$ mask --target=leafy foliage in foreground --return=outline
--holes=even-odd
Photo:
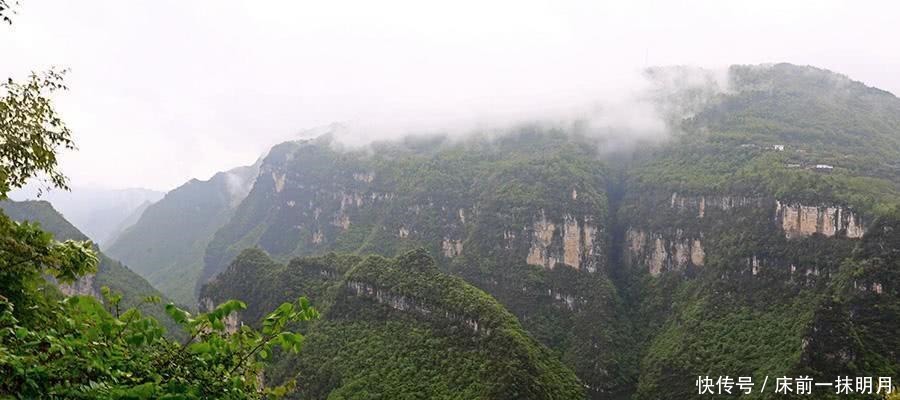
[[[193,316],[171,304],[166,307],[167,311],[192,337],[181,345],[162,336],[164,330],[155,319],[143,317],[135,308],[119,313],[118,306],[121,296],[106,293],[106,302],[111,311],[91,296],[77,296],[66,298],[43,310],[47,318],[40,328],[22,324],[14,315],[14,305],[7,301],[0,302],[0,370],[5,379],[0,384],[0,395],[21,398],[63,397],[68,398],[126,398],[139,399],[162,398],[184,399],[199,398],[255,398],[284,395],[291,386],[263,388],[258,376],[261,366],[260,361],[266,359],[275,346],[294,352],[299,351],[304,336],[283,330],[287,323],[316,318],[317,313],[303,297],[294,303],[286,303],[268,316],[262,331],[257,331],[245,326],[230,333],[224,321],[232,313],[245,308],[243,303],[236,301],[225,302],[209,313]]]
[[[165,310],[191,337],[181,345],[163,336],[165,330],[155,319],[144,317],[138,309],[120,310],[122,296],[103,288],[104,304],[89,296],[64,297],[44,280],[45,273],[64,283],[71,283],[84,274],[95,272],[99,261],[89,242],[54,242],[50,234],[42,231],[34,224],[14,222],[0,212],[0,310],[0,377],[0,396],[20,398],[62,397],[69,398],[251,398],[282,395],[289,390],[289,386],[262,389],[257,377],[261,367],[260,361],[267,358],[275,345],[296,353],[301,347],[303,336],[283,330],[288,323],[316,318],[318,314],[303,297],[294,303],[285,303],[267,317],[261,332],[243,326],[231,333],[225,323],[229,315],[246,307],[242,302],[227,301],[209,313],[193,316],[170,303]],[[144,299],[150,303],[160,302],[157,296]]]
[[[95,246],[92,246],[99,261],[95,273],[89,276],[84,274],[70,289],[76,294],[89,295],[100,298],[101,288],[105,286],[115,292],[122,293],[121,307],[126,308],[136,307],[145,314],[158,320],[165,327],[170,338],[177,339],[183,338],[183,333],[174,322],[169,319],[158,305],[144,303],[142,299],[152,296],[161,297],[163,302],[168,302],[168,299],[146,281],[126,266],[108,257]],[[69,222],[46,201],[0,201],[0,209],[13,220],[40,224],[40,229],[52,234],[54,240],[65,241],[87,242],[89,238]]]

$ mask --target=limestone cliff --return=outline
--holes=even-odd
[[[597,258],[601,256],[601,248],[596,246],[598,229],[589,215],[579,219],[569,214],[565,214],[561,223],[555,223],[547,219],[545,213],[542,209],[539,217],[535,218],[530,231],[531,243],[526,259],[527,264],[540,266],[550,269],[555,268],[557,264],[562,264],[577,270],[583,269],[589,272],[595,272],[597,268]],[[509,234],[505,234],[506,238],[514,237]]]
[[[851,238],[861,238],[865,233],[865,228],[858,214],[846,207],[830,205],[819,205],[811,206],[798,203],[784,202],[778,200],[776,204],[775,220],[784,232],[785,236],[790,239],[808,236],[815,234],[821,234],[829,237],[837,235],[841,235]]]
[[[628,228],[625,234],[625,243],[627,250],[625,254],[626,261],[631,264],[647,270],[654,277],[668,271],[682,271],[689,267],[703,267],[706,254],[704,250],[702,236],[694,238],[686,236],[682,230],[677,230],[672,238],[660,233],[647,232],[638,229]]]

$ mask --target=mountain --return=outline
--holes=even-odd
[[[329,136],[277,145],[269,152],[249,193],[207,241],[198,280],[226,293],[307,294],[328,285],[299,270],[285,276],[265,262],[244,269],[240,279],[230,277],[229,266],[247,248],[259,248],[279,263],[335,252],[351,258],[375,254],[392,258],[423,247],[439,269],[487,293],[517,318],[523,328],[577,374],[590,399],[694,397],[697,375],[751,376],[757,383],[768,377],[808,375],[818,381],[833,382],[836,375],[896,376],[900,369],[900,299],[898,295],[900,202],[900,151],[900,98],[829,71],[787,64],[729,67],[725,81],[705,78],[660,97],[659,105],[673,132],[664,139],[640,143],[628,152],[598,137],[588,120],[572,124],[528,125],[500,134],[473,135],[465,138],[419,137],[347,150]],[[318,398],[344,393],[343,378],[309,383],[321,390],[301,397]],[[362,368],[347,354],[323,376],[359,375]],[[314,366],[302,357],[269,374],[283,377]],[[649,70],[651,77],[682,82],[691,70]],[[387,380],[389,372],[371,366],[372,380],[361,380],[357,390],[378,387],[376,376]],[[352,274],[352,268],[335,266],[323,276]],[[339,295],[319,297],[327,308],[341,303]],[[252,299],[270,307],[278,301],[261,295]],[[228,292],[218,281],[242,289]],[[311,361],[324,355],[311,349]],[[323,337],[339,337],[338,328]],[[258,286],[238,286],[239,279]],[[172,229],[159,235],[180,235]]]
[[[214,232],[229,220],[235,208],[247,193],[258,173],[258,164],[218,173],[206,181],[192,180],[166,194],[164,198],[146,208],[136,223],[122,232],[106,250],[112,256],[123,261],[166,295],[183,304],[195,305],[197,301],[196,291],[205,249]]]
[[[151,206],[154,202],[146,201],[136,208],[109,233],[106,243],[109,244],[114,243],[124,231],[137,223],[145,210]]]
[[[99,258],[97,273],[83,277],[71,285],[65,284],[59,285],[59,289],[66,295],[87,295],[101,299],[101,288],[105,286],[110,288],[113,292],[122,294],[122,308],[138,307],[143,313],[154,317],[165,326],[173,337],[182,337],[182,332],[164,312],[161,304],[143,304],[142,301],[149,296],[159,296],[164,304],[169,301],[145,280],[121,263],[107,256],[95,247]],[[55,240],[62,241],[68,240],[83,241],[91,240],[69,222],[46,201],[2,201],[0,205],[0,209],[13,220],[35,222],[44,230],[53,234]]]
[[[690,397],[698,389],[682,377],[707,373],[758,377],[807,375],[819,381],[832,381],[836,375],[896,375],[900,370],[900,298],[898,292],[897,226],[900,177],[898,167],[884,161],[900,157],[900,101],[892,95],[822,69],[781,64],[772,66],[738,66],[730,68],[731,92],[718,97],[711,105],[684,122],[685,132],[666,144],[645,153],[625,170],[617,214],[618,284],[629,303],[644,348],[635,398],[658,398],[662,392],[675,398]]]
[[[486,398],[571,399],[582,398],[584,390],[572,371],[564,366],[552,353],[529,336],[514,317],[490,296],[460,279],[441,272],[423,249],[414,250],[393,258],[330,255],[295,259],[286,265],[276,263],[259,249],[249,249],[241,253],[225,272],[202,290],[203,303],[211,305],[232,297],[245,300],[249,307],[237,318],[251,324],[258,324],[272,304],[307,295],[322,313],[322,318],[304,327],[306,338],[300,355],[283,357],[266,379],[271,381],[298,378],[296,398]]]
[[[164,193],[142,188],[118,189],[102,189],[77,187],[70,191],[52,190],[37,196],[37,188],[30,186],[13,193],[10,197],[14,200],[44,200],[49,202],[77,227],[90,237],[95,239],[100,246],[105,248],[126,219],[137,209],[147,202],[154,202],[160,199]]]
[[[262,164],[256,184],[229,221],[215,235],[207,250],[203,281],[218,274],[244,248],[257,246],[279,260],[334,251],[358,254],[372,253],[393,256],[421,246],[434,255],[439,266],[489,293],[515,314],[533,335],[559,352],[565,360],[597,374],[595,380],[585,382],[613,390],[616,380],[629,376],[637,361],[629,321],[620,318],[623,305],[608,275],[609,223],[607,192],[607,170],[598,160],[598,151],[589,138],[573,136],[561,131],[536,127],[496,139],[486,137],[457,142],[439,138],[381,144],[370,150],[340,150],[327,138],[282,144],[272,149]]]

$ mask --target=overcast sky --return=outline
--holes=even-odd
[[[526,1],[264,1],[22,0],[12,26],[0,26],[0,77],[22,78],[27,72],[55,65],[72,68],[68,80],[71,90],[58,98],[59,108],[74,134],[81,151],[63,156],[63,168],[77,186],[171,188],[191,178],[206,179],[215,172],[251,162],[274,143],[295,137],[302,130],[339,121],[361,126],[359,141],[408,130],[466,126],[474,121],[510,120],[575,108],[593,97],[614,97],[633,84],[634,72],[645,66],[683,64],[715,68],[737,63],[789,62],[824,67],[895,93],[900,93],[900,7],[896,2],[786,1]]]

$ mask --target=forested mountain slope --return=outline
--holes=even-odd
[[[227,270],[202,290],[203,302],[214,304],[225,298],[241,298],[249,307],[238,316],[241,322],[257,324],[270,305],[303,293],[322,311],[323,318],[304,327],[306,338],[302,352],[282,358],[265,378],[276,382],[296,377],[298,390],[293,396],[303,399],[397,398],[520,399],[583,399],[583,388],[573,372],[523,330],[518,321],[490,296],[460,279],[441,272],[424,250],[413,250],[394,258],[328,255],[319,257],[293,259],[288,265],[276,264],[258,249],[243,251]]]
[[[900,308],[896,234],[898,194],[898,168],[885,161],[900,157],[900,100],[891,95],[823,70],[788,65],[731,68],[731,93],[719,96],[712,105],[684,123],[684,133],[662,146],[643,153],[625,171],[617,211],[616,246],[620,251],[616,280],[644,340],[637,398],[658,398],[661,393],[687,398],[697,389],[683,377],[708,373],[759,377],[808,375],[818,380],[831,381],[836,375],[895,376],[900,370],[900,341],[895,333],[900,327]]]
[[[196,305],[197,280],[202,268],[202,260],[205,249],[214,232],[228,221],[233,211],[249,190],[258,172],[258,165],[234,168],[217,174],[207,181],[192,180],[166,194],[163,199],[149,206],[134,225],[122,232],[106,251],[111,255],[125,262],[166,295],[184,304]]]
[[[204,279],[215,275],[242,249],[256,245],[280,260],[332,251],[366,254],[395,255],[421,246],[436,258],[437,264],[491,294],[519,318],[527,330],[560,353],[576,370],[585,382],[601,391],[621,389],[637,368],[629,322],[619,318],[621,305],[615,288],[608,279],[608,228],[607,173],[590,138],[554,129],[535,127],[497,138],[480,137],[457,142],[442,138],[420,139],[377,145],[372,150],[350,151],[338,149],[328,136],[305,142],[291,142],[274,147],[262,164],[256,184],[227,225],[218,231],[207,250]]]

